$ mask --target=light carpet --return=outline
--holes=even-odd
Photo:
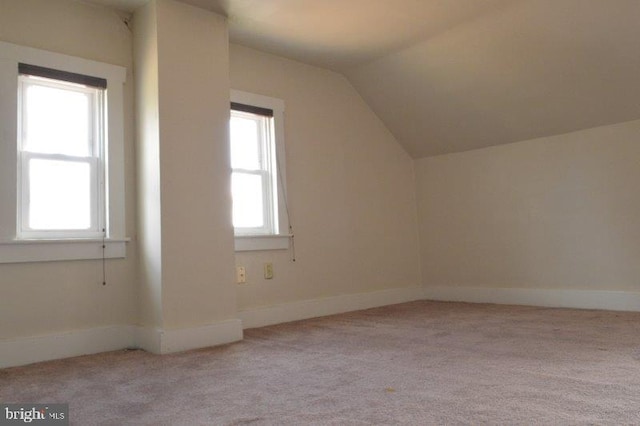
[[[162,356],[153,355],[139,350],[119,351],[0,370],[0,402],[69,402],[71,424],[144,425],[340,425],[535,424],[640,424],[640,313],[633,313],[420,301],[245,331],[245,340],[235,344]]]

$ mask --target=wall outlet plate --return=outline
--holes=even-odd
[[[246,283],[246,271],[245,267],[241,266],[237,266],[239,267],[236,267],[236,283],[239,284]]]
[[[267,279],[273,279],[274,274],[273,271],[273,264],[271,263],[265,263],[264,266],[264,278]]]

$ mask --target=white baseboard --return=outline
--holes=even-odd
[[[481,303],[512,304],[551,307],[611,310],[618,311],[640,311],[640,292],[610,291],[535,289],[506,288],[445,287],[424,287],[423,298],[429,300]]]
[[[242,325],[240,320],[233,319],[202,327],[168,330],[161,330],[149,328],[123,325],[66,332],[39,336],[0,340],[0,368],[12,367],[50,360],[104,352],[128,348],[141,348],[153,353],[162,354],[218,345],[242,340]]]
[[[138,326],[134,327],[135,339],[136,347],[144,350],[151,353],[157,354],[161,354],[161,340],[162,334],[160,330],[154,327],[147,327]]]
[[[306,300],[267,307],[249,309],[238,312],[238,316],[242,321],[242,327],[246,329],[311,318],[388,305],[418,300],[423,298],[421,287],[408,287],[404,288],[390,289],[372,292],[343,295],[317,299]]]
[[[40,336],[0,340],[0,368],[23,365],[44,361],[122,349],[135,346],[133,326],[123,325],[65,332]]]
[[[273,306],[245,310],[238,312],[239,319],[232,319],[200,327],[168,330],[122,325],[39,336],[0,340],[0,368],[23,365],[50,360],[134,347],[138,347],[153,353],[162,354],[218,345],[243,340],[242,328],[251,328],[412,301],[425,299],[429,300],[528,305],[538,306],[625,311],[640,311],[640,292],[498,288],[444,287],[410,287],[300,301]]]
[[[242,327],[242,322],[238,319],[232,319],[201,327],[166,330],[162,330],[153,328],[137,327],[135,332],[137,345],[146,351],[158,354],[163,354],[219,345],[242,340],[243,336]]]

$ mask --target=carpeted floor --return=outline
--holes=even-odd
[[[402,424],[421,425],[444,424],[640,424],[640,313],[629,313],[456,303],[415,302],[245,331],[245,340],[237,344],[158,357],[141,351],[121,351],[0,370],[0,402],[69,402],[71,423],[79,425],[109,424],[188,425],[335,425]]]

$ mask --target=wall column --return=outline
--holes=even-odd
[[[236,294],[234,286],[234,246],[231,216],[230,170],[228,158],[229,75],[228,30],[225,18],[210,12],[171,0],[153,0],[135,12],[134,29],[134,64],[137,92],[138,155],[139,184],[138,193],[141,259],[140,263],[141,279],[140,297],[141,325],[139,342],[145,349],[161,353],[225,343],[242,339],[241,323],[236,318]]]

